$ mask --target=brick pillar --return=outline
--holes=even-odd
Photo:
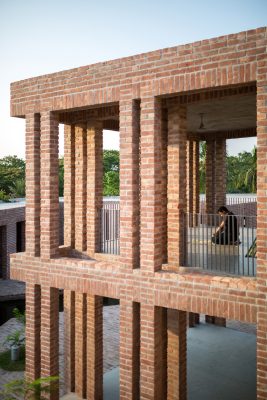
[[[193,141],[191,140],[187,140],[187,190],[187,212],[191,214],[193,213]],[[193,219],[191,217],[190,215],[189,222]]]
[[[40,342],[41,320],[41,292],[40,287],[41,286],[29,283],[26,283],[26,329],[25,333],[26,343],[26,358],[25,375],[27,380],[31,381],[36,379],[40,377],[40,361],[41,363],[40,354]]]
[[[187,313],[183,311],[168,309],[168,324],[167,322],[168,342],[167,358],[168,368],[168,393],[167,400],[186,400],[187,396],[187,354],[186,356],[187,348],[186,334],[187,326]]]
[[[257,279],[258,291],[260,298],[258,301],[257,326],[257,400],[263,400],[267,398],[267,299],[266,295],[267,279],[267,263],[266,259],[267,243],[266,231],[267,227],[267,203],[266,186],[267,174],[266,165],[267,143],[267,127],[266,123],[267,105],[267,84],[266,61],[261,63],[261,67],[258,67],[257,96],[257,185],[257,194],[258,200],[257,205],[258,209],[257,216]]]
[[[58,255],[59,237],[59,203],[58,180],[58,117],[54,113],[48,112],[41,113],[41,179],[41,256],[44,260]]]
[[[216,190],[215,183],[216,185],[215,178],[215,169],[217,168],[216,163],[215,154],[216,156],[216,150],[215,141],[211,140],[212,141],[207,141],[206,148],[206,212],[207,214],[211,214],[216,213],[216,211],[215,206],[216,208],[215,199],[215,188]]]
[[[141,335],[140,358],[140,399],[153,400],[159,400],[166,399],[167,388],[166,387],[167,377],[166,373],[167,369],[166,358],[166,309],[159,307],[155,307],[149,304],[141,303]]]
[[[140,239],[139,235],[140,231],[139,196],[139,152],[140,130],[140,102],[130,99],[120,101],[120,254],[122,263],[131,269],[136,268],[140,266]]]
[[[167,150],[168,140],[168,112],[166,108],[163,108],[161,114],[162,118],[161,125],[162,141],[161,158],[162,166],[161,170],[162,180],[162,197],[161,201],[162,207],[162,254],[163,260],[162,258],[162,263],[167,263],[168,259],[167,248],[168,247],[167,240],[168,233],[167,232],[167,208],[168,204],[167,197],[167,191],[168,181],[167,177],[168,167],[168,154]]]
[[[75,292],[68,290],[64,290],[64,382],[67,393],[75,391]]]
[[[64,125],[64,245],[73,248],[75,247],[75,129],[74,125]]]
[[[32,256],[40,256],[40,114],[27,114],[26,117],[26,214],[25,212],[26,220],[26,253]]]
[[[120,302],[120,400],[136,400],[140,398],[140,389],[139,385],[140,375],[140,304],[122,299]]]
[[[103,298],[98,296],[91,295],[87,295],[87,400],[103,399]]]
[[[55,288],[41,286],[41,291],[41,377],[58,376],[59,374],[59,290]],[[51,400],[57,400],[59,395],[58,390],[56,390],[47,397]]]
[[[6,279],[9,279],[10,277],[10,254],[15,253],[16,253],[17,249],[16,248],[16,235],[17,233],[16,224],[17,223],[13,222],[6,225]]]
[[[215,209],[217,212],[217,209],[221,206],[225,206],[226,204],[226,178],[227,180],[226,171],[226,140],[224,139],[219,139],[221,140],[216,140],[216,167],[214,164],[216,180],[215,178],[216,183],[215,190]]]
[[[94,257],[94,253],[100,251],[100,209],[102,208],[103,200],[103,130],[102,123],[91,121],[87,123],[87,155],[88,159],[87,174],[87,214],[88,212],[87,221],[87,249],[88,255]]]
[[[75,189],[75,213],[74,217],[75,223],[75,249],[80,252],[85,251],[87,244],[87,239],[86,235],[87,223],[86,216],[87,218],[87,196],[86,192],[87,186],[87,148],[86,127],[84,123],[79,125],[75,126]]]
[[[140,263],[143,270],[152,272],[161,269],[162,263],[162,199],[161,152],[161,104],[159,99],[155,98],[147,98],[141,100],[141,141],[140,145],[141,153],[141,167],[140,171],[141,183],[141,203],[140,210],[141,214],[140,255]]]
[[[179,266],[183,264],[184,248],[184,213],[186,210],[186,107],[179,105],[173,105],[169,107],[168,118],[168,263],[172,269],[178,271]]]
[[[86,367],[87,351],[87,305],[86,294],[78,293],[76,291],[75,296],[75,392],[78,396],[82,398],[86,398],[86,387],[87,371]]]
[[[200,210],[200,183],[199,162],[199,141],[193,141],[193,166],[192,164],[193,170],[193,213],[198,214]]]

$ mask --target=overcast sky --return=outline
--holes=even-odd
[[[143,0],[125,1],[115,0],[111,1],[105,0],[98,1],[92,0],[0,0],[0,157],[13,154],[23,157],[25,153],[24,146],[25,127],[24,120],[9,117],[10,82],[93,63],[177,45],[267,25],[267,0],[187,0]],[[228,146],[228,151],[235,154],[241,150],[250,150],[256,142],[254,138],[242,140]],[[106,136],[112,139],[105,141],[105,147],[117,147],[118,141],[113,134]]]

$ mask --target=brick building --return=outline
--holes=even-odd
[[[25,251],[25,204],[19,204],[13,203],[11,204],[1,203],[0,206],[0,279],[9,279],[10,273],[10,254],[17,252]]]
[[[267,266],[266,255],[267,197],[266,192],[267,114],[267,29],[253,30],[87,66],[13,83],[11,87],[11,116],[26,118],[27,201],[26,214],[26,252],[13,255],[11,261],[11,277],[26,281],[27,345],[26,369],[28,378],[58,374],[58,289],[64,289],[65,325],[65,382],[67,389],[89,399],[102,399],[102,297],[106,296],[120,300],[120,398],[124,400],[137,399],[186,399],[186,322],[188,313],[199,313],[257,324],[257,399],[267,399]],[[225,202],[225,139],[258,135],[258,184],[257,269],[256,276],[224,274],[184,266],[184,213],[197,213],[199,208],[198,177],[198,149],[200,139],[207,142],[206,184],[207,214]],[[102,129],[118,130],[120,134],[120,254],[101,254],[99,246],[99,210],[102,206]],[[58,156],[58,123],[65,124],[65,150],[64,246],[59,247]]]
[[[19,202],[9,203],[0,203],[0,279],[10,279],[10,254],[18,252],[25,252],[25,204],[24,200]],[[63,226],[64,212],[63,203],[60,201],[59,224],[59,243],[63,245]]]

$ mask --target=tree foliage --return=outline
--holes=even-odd
[[[25,197],[25,161],[21,159],[16,156],[6,156],[0,160],[0,200],[6,201],[12,197]]]
[[[256,147],[250,152],[241,152],[236,156],[226,156],[227,172],[227,193],[255,193],[257,188],[257,151]],[[15,156],[8,156],[0,159],[0,200],[8,201],[12,197],[25,197],[25,161]],[[115,150],[103,150],[103,195],[108,196],[119,196],[119,172],[120,166],[119,151]],[[200,142],[200,160],[199,164],[200,180],[200,192],[205,194],[206,162],[206,142]],[[59,158],[59,196],[64,196],[64,158]]]
[[[257,150],[255,146],[254,149],[250,152],[245,151],[241,152],[236,156],[232,156],[226,155],[227,183],[227,193],[256,193],[257,187]],[[206,173],[205,169],[206,161],[206,146],[205,142],[200,142],[200,162],[199,166],[200,176],[200,192],[205,194],[205,183]],[[216,165],[213,167],[216,168]]]
[[[103,153],[103,195],[106,196],[118,196],[119,194],[119,165],[120,167],[119,160],[119,151],[117,150],[104,150]]]

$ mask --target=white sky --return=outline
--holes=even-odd
[[[185,2],[181,0],[141,0],[129,1],[115,0],[111,2],[107,0],[98,1],[88,0],[0,0],[0,157],[14,154],[24,158],[24,147],[25,125],[24,120],[9,117],[10,90],[9,86],[11,82],[39,75],[139,53],[190,42],[267,25],[267,0],[192,0]],[[243,150],[250,150],[257,143],[254,139],[243,139],[242,146],[236,142],[228,146],[228,154],[235,154]],[[106,148],[118,148],[118,135],[107,134],[104,141]],[[63,154],[62,145],[59,152]]]

